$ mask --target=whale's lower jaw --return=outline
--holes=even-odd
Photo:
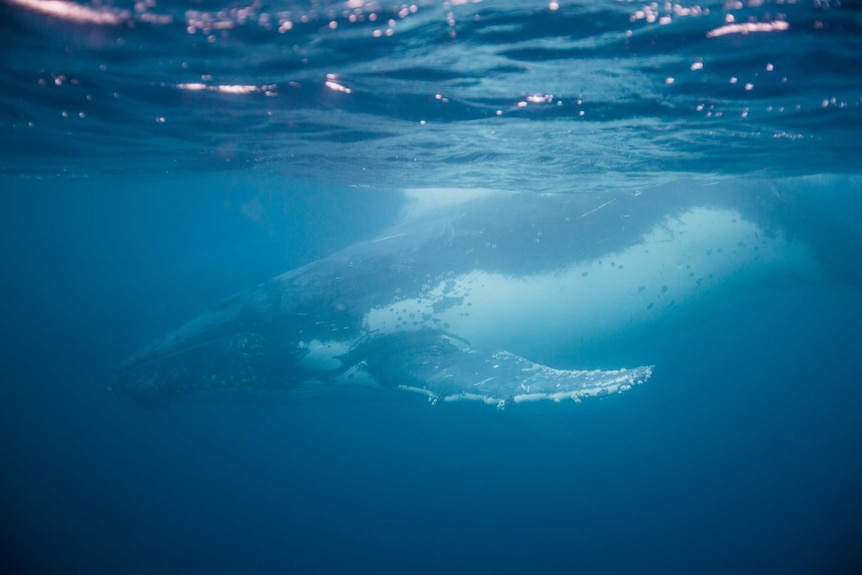
[[[177,349],[173,346],[151,348],[127,361],[120,369],[111,390],[122,396],[131,398],[144,407],[159,407],[167,405],[175,397],[201,391],[237,388],[264,389],[289,389],[297,386],[308,373],[300,367],[290,366],[290,358],[274,349],[269,338],[260,333],[240,331],[233,334],[205,339],[182,345]]]

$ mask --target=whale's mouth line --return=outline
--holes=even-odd
[[[147,355],[139,356],[134,356],[121,366],[118,371],[120,374],[146,368],[169,359],[176,358],[223,341],[229,339],[228,335],[213,337],[193,343],[185,344],[176,349],[168,348],[164,350],[151,350]]]

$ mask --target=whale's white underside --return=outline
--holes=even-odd
[[[688,304],[698,298],[708,298],[715,292],[755,282],[778,269],[813,278],[819,275],[818,267],[807,245],[789,241],[780,232],[770,235],[732,210],[700,207],[666,219],[645,234],[643,242],[595,260],[577,263],[559,270],[532,276],[510,276],[478,270],[428,284],[427,290],[417,298],[399,299],[394,292],[392,305],[369,310],[365,319],[368,331],[389,332],[422,328],[422,317],[438,317],[449,330],[476,345],[493,349],[522,350],[538,345],[561,352],[589,341],[603,338],[657,319],[674,307]],[[444,298],[455,298],[459,303],[434,312]]]
[[[419,297],[401,298],[397,286],[393,288],[390,303],[367,310],[363,324],[368,333],[382,334],[423,330],[431,321],[474,346],[517,353],[541,347],[547,355],[563,354],[576,347],[646,325],[683,306],[697,305],[729,290],[753,284],[777,272],[814,279],[821,273],[808,245],[789,240],[780,232],[768,233],[730,208],[696,207],[666,218],[644,233],[642,242],[604,256],[540,274],[520,276],[478,270],[429,278]],[[624,391],[651,376],[651,365],[626,372],[600,372],[606,381],[569,391],[532,393],[526,387],[510,398],[516,402],[543,399],[573,398]],[[299,343],[307,351],[303,366],[316,369],[334,369],[340,364],[339,358],[356,342],[348,340],[310,341]],[[372,383],[359,365],[338,378],[343,383]],[[460,393],[443,399],[478,399],[492,404],[500,399],[487,394]],[[559,371],[571,378],[587,377],[588,371]],[[435,395],[427,389],[405,386],[412,390]],[[532,363],[535,369],[556,370]]]

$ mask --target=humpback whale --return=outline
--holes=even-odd
[[[288,390],[310,385],[370,385],[420,392],[432,403],[470,398],[502,408],[529,400],[580,400],[621,393],[651,378],[653,365],[606,366],[570,365],[571,350],[612,339],[687,307],[692,308],[742,287],[782,277],[804,282],[822,276],[816,246],[801,240],[800,226],[787,225],[785,199],[773,191],[702,186],[695,189],[678,188],[638,192],[574,194],[540,194],[483,190],[408,190],[402,220],[379,235],[288,272],[228,300],[134,354],[120,368],[111,389],[146,406],[164,406],[174,397],[203,390],[238,388]]]

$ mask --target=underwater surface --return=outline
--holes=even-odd
[[[1,0],[0,13],[0,259],[1,263],[0,568],[7,573],[857,573],[861,568],[862,387],[856,367],[862,342],[862,176],[862,12],[857,2],[751,0],[747,2],[287,2]],[[615,392],[526,399],[526,390],[469,394],[438,386],[462,361],[437,371],[433,360],[452,345],[472,361],[484,346],[547,366],[564,382],[584,383],[580,370],[652,367],[650,380]],[[293,360],[276,382],[213,369],[225,348],[203,357],[212,328],[235,344],[253,329],[271,338],[266,357]],[[385,385],[336,385],[348,367]],[[329,344],[338,357],[316,355]]]

